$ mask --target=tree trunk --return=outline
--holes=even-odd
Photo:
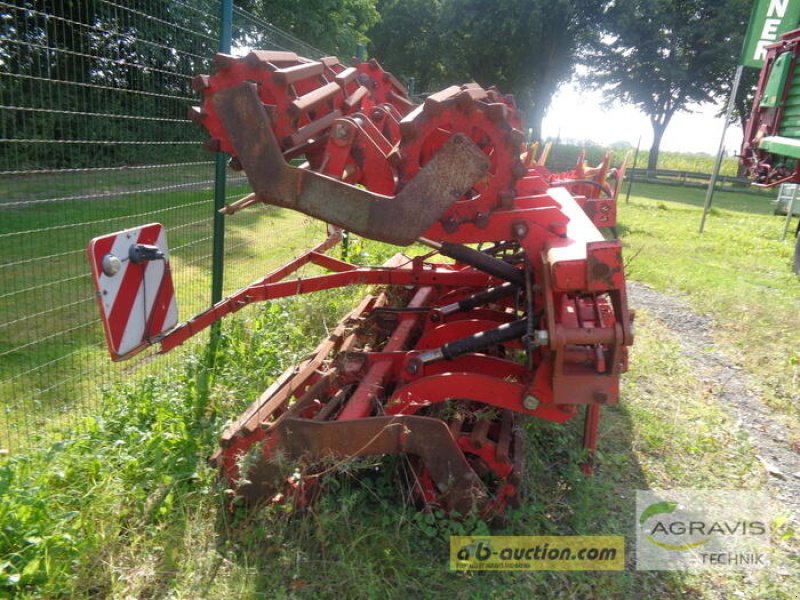
[[[531,132],[530,141],[534,142],[538,141],[543,143],[542,134],[542,129],[543,111],[538,110],[534,107],[531,107],[525,117],[525,123],[527,127]]]
[[[668,124],[668,120],[663,124],[651,121],[651,123],[653,130],[653,141],[649,152],[648,163],[647,167],[648,171],[653,171],[657,169],[658,160],[660,149],[661,140]]]

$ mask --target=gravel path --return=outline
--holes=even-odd
[[[740,427],[747,431],[759,458],[769,474],[769,484],[776,495],[793,513],[795,520],[800,522],[800,454],[790,447],[790,436],[788,430],[762,401],[759,396],[748,383],[747,374],[715,346],[712,330],[712,320],[708,317],[697,313],[682,299],[664,294],[638,282],[630,281],[628,285],[629,300],[632,308],[643,308],[652,317],[658,320],[678,336],[684,352],[702,381],[713,386],[717,400],[730,408]]]

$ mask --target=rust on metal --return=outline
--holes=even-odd
[[[597,167],[588,166],[581,154],[572,170],[552,172],[545,165],[550,146],[527,145],[521,116],[513,97],[474,83],[446,88],[416,105],[402,84],[374,59],[345,66],[335,56],[312,60],[287,52],[252,51],[246,56],[216,55],[214,75],[195,78],[192,84],[204,99],[189,115],[210,133],[209,148],[232,155],[231,168],[244,171],[254,192],[222,209],[228,215],[258,202],[293,209],[329,223],[329,238],[163,335],[160,349],[168,351],[222,318],[253,303],[353,285],[380,286],[330,332],[313,353],[282,374],[224,433],[214,459],[231,486],[254,502],[292,494],[301,506],[322,475],[359,456],[404,455],[411,497],[419,504],[490,516],[520,501],[524,464],[524,419],[535,418],[561,423],[580,415],[579,404],[587,406],[583,444],[591,455],[597,445],[600,408],[618,402],[620,374],[627,369],[627,348],[633,340],[620,242],[607,240],[600,228],[613,226],[624,165],[614,170],[607,155]],[[367,238],[403,245],[419,241],[434,251],[411,259],[398,254],[382,267],[363,267],[326,253],[344,238],[340,227]],[[326,272],[299,277],[305,264]],[[286,162],[295,157],[305,162],[297,169]]]
[[[482,507],[488,499],[484,485],[475,473],[456,444],[445,422],[435,418],[414,416],[392,416],[388,417],[372,417],[347,421],[323,422],[307,419],[288,417],[281,419],[270,432],[279,440],[274,448],[274,456],[268,459],[261,455],[245,475],[247,482],[237,492],[246,499],[256,502],[273,496],[282,490],[283,483],[300,461],[306,465],[326,459],[347,459],[375,455],[412,455],[420,458],[440,492],[443,504],[449,509],[465,514]]]
[[[368,238],[400,245],[409,245],[422,235],[447,209],[489,171],[489,161],[476,145],[464,135],[453,136],[417,176],[393,198],[373,194],[311,171],[291,167],[286,163],[270,126],[269,118],[252,84],[244,83],[214,95],[214,103],[252,187],[263,202],[299,211]]]

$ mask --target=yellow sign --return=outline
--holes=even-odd
[[[526,570],[581,571],[586,570],[601,571],[624,570],[624,536],[450,536],[450,570]]]

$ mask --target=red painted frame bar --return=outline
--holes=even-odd
[[[486,274],[472,269],[456,270],[451,265],[432,265],[409,260],[411,268],[361,267],[322,254],[341,240],[341,234],[337,231],[324,242],[259,280],[224,299],[209,309],[197,315],[153,342],[161,344],[160,353],[168,352],[227,315],[234,313],[252,303],[353,285],[437,285],[449,287],[459,287],[463,286],[481,288],[493,285],[496,281]],[[336,272],[304,279],[281,281],[309,262]]]

